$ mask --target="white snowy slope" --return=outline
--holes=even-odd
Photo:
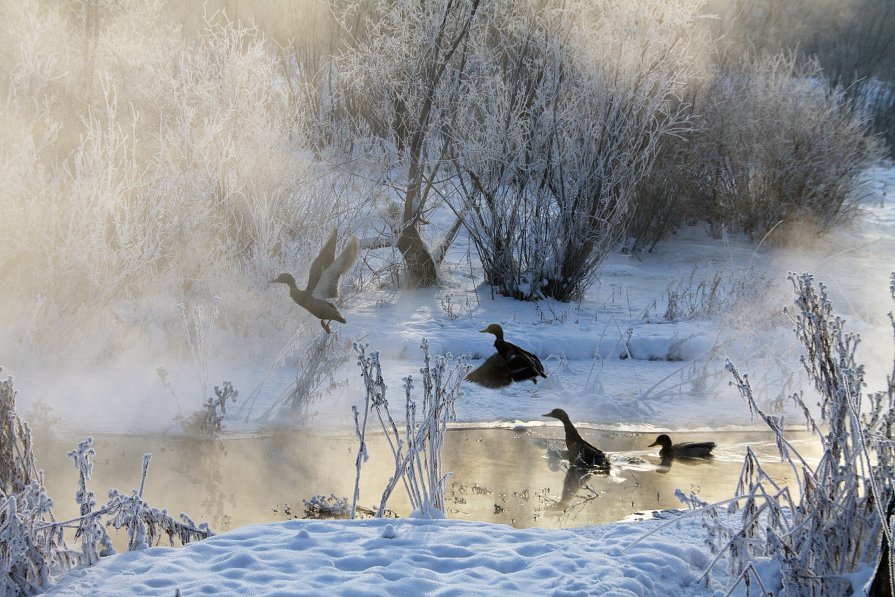
[[[183,597],[198,595],[238,595],[260,597],[311,595],[614,595],[618,596],[675,595],[713,595],[713,591],[696,581],[711,561],[697,517],[686,517],[625,550],[625,546],[666,520],[654,520],[569,530],[515,530],[508,526],[457,521],[408,519],[329,522],[296,520],[275,524],[244,527],[180,549],[156,548],[109,557],[93,567],[71,572],[45,594],[56,596],[173,596],[178,589]]]

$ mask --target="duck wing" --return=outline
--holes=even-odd
[[[677,454],[683,457],[691,457],[710,456],[712,450],[717,445],[713,442],[686,442],[679,444],[675,444],[672,449],[673,453]]]
[[[319,279],[313,289],[312,293],[314,297],[322,300],[330,298],[334,298],[338,297],[338,284],[340,276],[347,272],[353,265],[358,255],[359,249],[359,242],[356,237],[352,237],[337,258],[333,259],[329,265],[319,274]],[[335,241],[335,232],[331,238],[334,247]]]
[[[467,375],[465,379],[487,388],[499,388],[507,386],[511,384],[513,380],[507,369],[507,361],[498,352],[491,356],[481,365]]]
[[[513,369],[520,374],[527,370],[530,374],[519,379],[528,379],[536,376],[547,377],[542,364],[538,357],[516,345],[508,342],[502,342],[504,346],[498,347],[498,351],[507,359]]]
[[[579,448],[573,462],[571,462],[572,466],[581,466],[591,468],[609,468],[609,462],[605,453],[583,440],[582,444]]]
[[[335,251],[337,239],[337,229],[333,229],[327,241],[314,260],[311,265],[305,290],[310,292],[316,288],[323,272],[332,264],[335,258]]]

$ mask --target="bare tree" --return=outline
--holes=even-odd
[[[397,183],[403,204],[399,234],[393,241],[402,254],[406,271],[406,284],[411,287],[431,286],[437,282],[439,250],[434,256],[419,230],[426,222],[426,209],[438,178],[445,172],[452,146],[445,133],[448,121],[453,117],[458,99],[458,84],[463,76],[467,44],[479,7],[479,0],[442,0],[430,2],[372,0],[343,9],[339,16],[346,33],[348,48],[335,59],[345,90],[354,95],[348,115],[356,129],[377,136],[382,145],[393,154],[402,179]]]
[[[457,162],[462,180],[466,221],[486,269],[487,279],[504,293],[524,300],[548,296],[567,301],[579,296],[596,278],[598,266],[622,237],[636,185],[649,170],[663,138],[680,127],[684,120],[677,97],[687,77],[684,54],[694,11],[681,4],[641,0],[637,2],[599,4],[572,2],[527,11],[523,9],[501,22],[499,44],[491,52],[490,77],[470,77],[464,93],[472,105],[488,106],[465,113],[454,137],[464,141]]]

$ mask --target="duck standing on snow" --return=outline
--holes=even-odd
[[[284,283],[290,288],[290,295],[293,300],[320,320],[321,327],[330,334],[329,321],[347,322],[335,306],[327,299],[338,298],[338,278],[350,269],[357,257],[359,249],[359,241],[353,235],[337,258],[335,254],[337,238],[337,229],[334,229],[326,243],[312,263],[308,277],[307,287],[303,290],[297,288],[295,280],[291,274],[283,273],[269,283]]]
[[[668,435],[663,434],[658,436],[655,442],[647,447],[661,446],[659,454],[663,460],[673,458],[706,458],[712,456],[711,451],[716,445],[714,442],[689,442],[674,444]]]
[[[584,440],[571,422],[566,412],[558,407],[543,416],[556,418],[563,422],[565,433],[565,438],[569,461],[572,466],[608,469],[610,465],[606,454]]]
[[[536,385],[538,376],[547,378],[542,364],[538,357],[516,345],[505,341],[503,337],[503,329],[497,324],[491,324],[479,332],[494,334],[496,338],[494,345],[497,352],[486,360],[482,365],[467,375],[465,379],[488,388],[496,388],[508,386],[513,382],[532,380]]]

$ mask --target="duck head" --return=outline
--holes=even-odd
[[[270,281],[269,283],[280,283],[287,284],[291,288],[296,286],[294,278],[291,274],[286,273],[282,273],[276,278]]]
[[[661,434],[656,438],[655,442],[649,445],[648,447],[661,446],[663,450],[667,450],[671,448],[672,442],[669,436],[665,434]]]
[[[493,323],[488,325],[485,329],[481,330],[480,329],[480,333],[489,333],[495,335],[499,340],[503,340],[503,332],[501,326],[497,324]]]
[[[562,421],[568,421],[569,419],[567,414],[564,410],[559,408],[555,408],[550,412],[541,416],[556,418]]]

